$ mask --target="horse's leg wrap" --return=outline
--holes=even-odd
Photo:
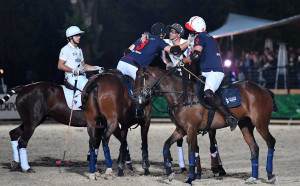
[[[120,148],[119,151],[120,152],[118,160],[118,167],[119,169],[123,169],[123,165],[125,162],[125,152],[126,150],[122,148]]]
[[[95,164],[96,166],[96,158],[95,151],[91,150],[90,151],[90,173],[95,173],[96,169]]]
[[[107,168],[112,168],[112,162],[110,154],[110,150],[108,146],[105,147],[104,145],[103,148],[106,164]]]
[[[164,163],[164,167],[166,170],[167,175],[169,176],[172,172],[171,167],[172,163],[171,160],[172,162],[171,154],[169,149],[163,149]]]
[[[22,170],[26,170],[25,171],[29,169],[30,167],[28,163],[27,154],[26,148],[23,148],[19,149],[21,164],[21,165]]]
[[[13,151],[14,161],[16,162],[20,162],[19,154],[18,149],[18,141],[11,141]]]
[[[258,158],[253,158],[252,160],[251,158],[252,168],[252,177],[258,179],[258,169],[259,167]]]
[[[149,169],[150,165],[148,158],[148,150],[146,149],[141,148],[142,152],[142,156],[143,162],[142,167],[145,169]]]
[[[190,155],[189,160],[189,179],[194,180],[195,180],[195,159],[196,161],[195,155]]]
[[[127,144],[127,147],[125,151],[125,155],[124,160],[125,158],[125,163],[127,164],[132,162],[131,159],[130,154],[129,147]]]
[[[273,161],[274,153],[275,149],[270,149],[269,151],[268,149],[267,162],[266,169],[268,177],[268,179],[270,179],[274,176],[272,176],[273,168]]]
[[[218,171],[218,167],[219,163],[217,155],[218,153],[218,151],[213,152],[215,153],[211,153],[211,169],[214,174],[216,174],[220,171]]]

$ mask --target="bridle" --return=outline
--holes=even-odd
[[[151,73],[146,70],[146,67],[142,67],[143,72],[141,75],[137,76],[136,81],[140,79],[140,78],[144,78],[143,79],[142,81],[137,81],[141,84],[139,86],[143,88],[139,91],[135,90],[134,96],[136,101],[137,102],[141,104],[147,104],[151,102],[151,98],[156,97],[157,97],[163,93],[168,93],[179,94],[174,105],[168,107],[172,109],[179,106],[186,106],[195,104],[199,104],[198,103],[193,101],[189,103],[183,103],[177,104],[178,100],[183,96],[185,92],[183,90],[181,91],[163,91],[159,89],[159,86],[162,81],[169,75],[176,72],[180,67],[176,66],[164,73],[159,77],[158,78],[154,77]],[[155,80],[154,81],[150,86],[149,81],[149,77]],[[194,96],[193,92],[189,92],[190,95]]]

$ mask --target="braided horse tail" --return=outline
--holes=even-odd
[[[0,100],[0,105],[4,103],[9,100],[10,97],[14,94],[20,92],[20,90],[21,90],[27,85],[23,85],[15,87],[11,89],[10,89],[6,95],[2,98]]]

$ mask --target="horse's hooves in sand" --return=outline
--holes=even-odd
[[[257,182],[257,178],[252,177],[248,178],[245,182],[245,184],[256,184]]]
[[[174,179],[175,173],[173,171],[168,177],[168,178],[170,182]]]
[[[270,184],[275,184],[276,180],[276,179],[275,175],[270,175],[269,177],[268,175],[268,180],[266,182]]]
[[[144,169],[144,175],[149,175],[150,173],[149,169]]]
[[[10,164],[10,170],[13,171],[21,171],[21,167],[19,162],[12,161]]]
[[[23,173],[36,173],[36,171],[34,169],[30,168],[27,170],[22,170]]]
[[[93,173],[89,174],[89,179],[92,180],[96,180],[96,173]]]

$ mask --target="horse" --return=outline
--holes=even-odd
[[[33,173],[36,171],[30,167],[28,163],[26,150],[28,143],[36,128],[46,120],[46,118],[50,118],[60,123],[68,125],[69,121],[71,110],[68,106],[64,95],[63,88],[59,85],[47,82],[39,82],[30,84],[18,86],[11,89],[5,97],[0,100],[0,104],[2,104],[6,101],[15,93],[19,93],[16,99],[16,107],[21,118],[22,124],[9,132],[12,144],[14,155],[14,161],[11,162],[11,171],[19,171],[20,169],[24,172]],[[80,110],[74,110],[72,116],[70,125],[74,127],[85,127],[87,126],[84,112]],[[101,134],[103,133],[103,129],[99,128],[96,132],[97,136],[96,141],[96,147],[99,147],[101,140]],[[116,130],[114,134],[119,141],[121,140],[120,130]],[[21,162],[19,157],[22,153]],[[125,157],[130,158],[130,155]],[[126,151],[127,155],[130,153]]]
[[[187,134],[187,139],[189,154],[189,177],[185,183],[191,184],[195,177],[195,150],[197,142],[197,132],[205,129],[208,118],[208,111],[203,105],[196,102],[188,106],[183,105],[176,107],[171,106],[183,103],[181,94],[183,89],[181,77],[173,73],[173,69],[167,71],[152,67],[142,67],[136,63],[135,64],[138,68],[135,84],[135,88],[140,92],[140,96],[146,101],[162,93],[168,104],[169,108],[171,108],[170,113],[174,121],[176,128],[172,135],[166,141],[163,148],[164,162],[164,166],[169,177],[172,173],[171,168],[171,154],[169,149],[172,144]],[[266,142],[268,147],[268,152],[266,169],[268,180],[274,180],[273,169],[273,158],[276,140],[271,134],[268,127],[272,111],[277,111],[276,103],[274,99],[274,95],[271,91],[260,86],[250,81],[238,81],[233,83],[241,93],[241,103],[238,107],[230,108],[230,110],[238,120],[238,125],[251,152],[252,173],[251,177],[246,180],[246,183],[255,183],[258,178],[258,168],[259,148],[254,138],[253,131],[255,127],[258,132]],[[225,117],[217,110],[211,125],[211,129],[216,129],[228,127],[225,121]],[[188,97],[189,102],[193,99],[191,95],[196,95],[195,89],[197,88],[195,82],[188,85],[187,90],[191,92]]]
[[[112,174],[112,163],[110,154],[110,150],[108,145],[110,136],[117,128],[120,123],[121,127],[120,131],[121,135],[121,143],[118,164],[118,176],[124,176],[123,167],[127,141],[126,140],[128,129],[135,124],[138,124],[141,128],[142,148],[141,146],[142,154],[142,166],[144,170],[144,174],[147,175],[151,172],[149,170],[150,164],[148,158],[148,141],[147,136],[149,129],[151,119],[150,116],[152,105],[150,104],[145,107],[145,118],[135,118],[135,112],[136,104],[134,100],[131,99],[127,88],[122,80],[122,76],[120,71],[117,70],[113,73],[102,73],[92,80],[89,85],[85,86],[82,93],[82,103],[87,122],[88,133],[90,138],[90,147],[91,157],[94,153],[95,147],[95,130],[100,126],[105,127],[104,133],[102,136],[102,141],[107,170],[105,174]],[[90,168],[90,173],[92,174],[96,171]],[[95,167],[92,164],[91,167]]]

